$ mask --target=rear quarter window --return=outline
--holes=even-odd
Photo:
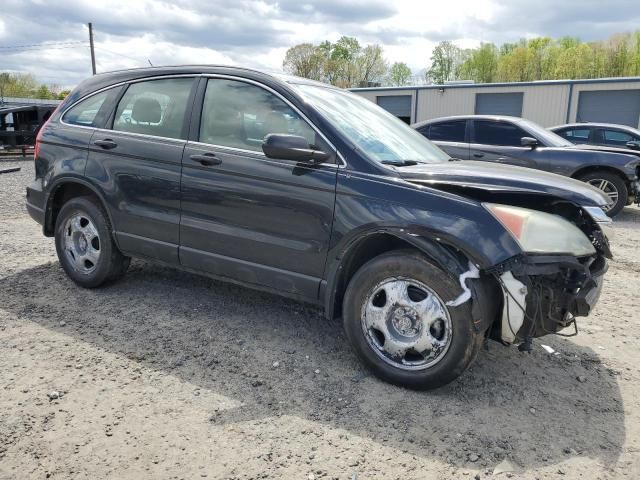
[[[65,113],[62,118],[62,122],[73,125],[92,127],[96,126],[96,120],[100,111],[109,95],[110,91],[105,91],[91,96],[79,102]]]

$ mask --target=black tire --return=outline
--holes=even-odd
[[[117,248],[112,237],[112,229],[107,215],[103,208],[94,198],[85,196],[71,199],[63,205],[56,219],[55,228],[55,242],[57,254],[61,265],[67,275],[77,284],[85,288],[95,288],[106,282],[116,280],[125,274],[130,263],[130,257],[124,256]],[[97,241],[92,239],[92,244],[99,253],[96,262],[81,266],[73,260],[74,256],[71,249],[65,247],[67,237],[71,238],[69,221],[80,216],[83,222],[90,221],[97,232]]]
[[[595,171],[586,173],[577,177],[580,180],[587,183],[595,183],[596,189],[599,181],[606,181],[616,189],[618,193],[617,202],[612,207],[605,211],[608,216],[613,217],[620,213],[627,204],[629,196],[628,188],[624,180],[619,176],[614,173],[603,171]]]
[[[476,332],[473,324],[470,301],[456,307],[445,307],[451,321],[451,334],[448,348],[434,365],[418,370],[408,370],[385,361],[368,339],[362,324],[363,308],[368,298],[385,279],[401,277],[418,281],[433,290],[443,303],[457,298],[462,291],[457,279],[438,268],[423,255],[413,250],[396,250],[374,258],[361,267],[352,278],[346,290],[343,305],[343,318],[346,334],[357,354],[363,362],[375,375],[388,382],[409,388],[422,390],[438,388],[454,380],[464,372],[475,359],[484,339],[484,332]]]

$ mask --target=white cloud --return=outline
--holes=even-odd
[[[363,44],[381,43],[388,61],[404,61],[417,72],[427,66],[434,46],[446,38],[467,49],[485,41],[500,43],[538,35],[560,36],[573,35],[588,40],[605,38],[612,33],[636,29],[640,21],[640,12],[630,0],[610,0],[604,10],[601,0],[581,0],[580,9],[571,2],[516,0],[452,0],[442,3],[401,0],[187,0],[107,0],[89,3],[84,0],[61,0],[54,2],[19,0],[4,0],[0,22],[0,46],[30,43],[83,41],[87,39],[86,21],[94,22],[98,71],[148,65],[147,58],[155,65],[194,63],[224,63],[279,70],[287,48],[298,43],[336,40],[343,35],[356,36]],[[43,82],[71,86],[90,74],[90,59],[86,46],[43,50],[20,50],[0,49],[0,69],[33,73]],[[29,36],[9,34],[8,24],[14,32],[29,32]]]

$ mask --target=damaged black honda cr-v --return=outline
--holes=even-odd
[[[598,299],[610,252],[603,226],[610,221],[601,208],[609,200],[601,192],[579,181],[528,169],[467,161],[454,161],[414,130],[369,101],[339,89],[298,78],[280,77],[240,68],[188,66],[131,70],[99,75],[85,81],[70,94],[39,133],[35,153],[36,179],[27,189],[27,208],[48,236],[54,236],[61,266],[78,285],[93,288],[124,275],[131,257],[142,257],[321,305],[328,317],[342,316],[348,338],[362,360],[383,379],[414,388],[435,388],[458,377],[472,362],[486,337],[527,348],[532,338],[575,326],[575,317],[588,315]]]

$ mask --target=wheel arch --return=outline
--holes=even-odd
[[[46,236],[52,237],[54,234],[56,218],[60,210],[64,204],[71,199],[83,196],[90,196],[96,199],[100,204],[106,213],[112,229],[114,228],[113,220],[111,214],[103,197],[97,189],[92,184],[85,180],[73,177],[58,179],[50,188],[50,192],[47,198],[45,210],[44,232]]]
[[[627,186],[629,185],[629,180],[627,176],[623,172],[618,169],[614,167],[609,166],[593,165],[589,165],[580,168],[572,173],[571,177],[575,179],[579,179],[583,175],[594,172],[604,172],[613,174],[619,177],[624,181]]]
[[[468,263],[472,256],[453,245],[441,242],[432,236],[411,234],[404,229],[378,229],[360,235],[349,243],[328,269],[327,281],[324,293],[324,312],[326,317],[335,318],[341,315],[343,298],[348,284],[357,270],[368,261],[384,253],[405,248],[412,248],[418,250],[446,272],[457,279],[459,275],[468,269]]]

